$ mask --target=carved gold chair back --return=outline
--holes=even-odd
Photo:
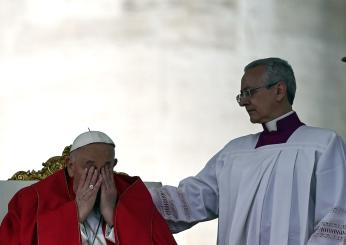
[[[65,161],[68,156],[70,151],[71,145],[70,146],[66,146],[63,151],[61,156],[56,156],[49,158],[46,162],[42,163],[43,168],[42,169],[37,171],[33,170],[29,171],[19,171],[12,176],[9,180],[41,180],[64,168],[65,166]]]

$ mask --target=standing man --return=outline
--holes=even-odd
[[[114,144],[111,138],[102,132],[90,131],[80,135],[74,140],[69,157],[66,163],[66,168],[33,185],[20,190],[12,199],[9,204],[8,212],[0,226],[0,244],[55,245],[65,244],[70,245],[88,244],[99,245],[113,244],[122,245],[177,245],[165,222],[156,209],[148,191],[139,177],[134,177],[113,173],[113,168],[117,162],[114,156]]]
[[[252,123],[260,123],[264,127],[262,132],[241,137],[231,141],[213,157],[196,176],[187,178],[181,181],[178,187],[168,186],[151,190],[153,200],[173,232],[179,232],[189,228],[199,222],[218,218],[218,245],[302,245],[307,244],[340,245],[346,243],[346,147],[341,137],[331,130],[307,126],[299,120],[298,115],[292,109],[296,88],[294,72],[287,62],[278,58],[268,58],[254,61],[246,66],[242,77],[240,94],[236,98],[239,105],[245,108]]]

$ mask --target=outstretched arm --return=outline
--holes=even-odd
[[[216,170],[219,154],[217,154],[211,159],[200,173],[193,177],[189,177],[181,181],[178,187],[168,186],[164,186],[160,188],[154,188],[150,189],[153,200],[157,208],[168,224],[173,234],[187,229],[199,222],[213,219],[218,217],[219,200],[218,187],[216,176]]]

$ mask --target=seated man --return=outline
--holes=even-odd
[[[0,244],[95,244],[114,244],[131,245],[138,244],[142,245],[151,244],[169,245],[176,243],[169,230],[167,225],[154,206],[151,197],[144,184],[139,177],[130,177],[113,173],[113,167],[117,164],[114,155],[114,143],[105,133],[94,131],[89,131],[80,135],[74,140],[69,157],[66,161],[66,168],[31,186],[25,188],[16,193],[8,205],[8,212],[0,227]]]

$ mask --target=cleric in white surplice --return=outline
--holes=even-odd
[[[180,232],[202,221],[218,218],[218,245],[287,245],[319,244],[327,245],[346,244],[346,147],[341,137],[331,130],[307,126],[301,122],[292,108],[296,87],[294,74],[291,67],[286,61],[276,58],[269,58],[254,61],[245,67],[241,83],[241,90],[237,98],[238,103],[246,109],[252,123],[262,123],[264,132],[249,135],[232,140],[212,158],[196,176],[187,178],[181,181],[178,187],[168,186],[150,190],[156,205],[168,223],[172,232]]]

